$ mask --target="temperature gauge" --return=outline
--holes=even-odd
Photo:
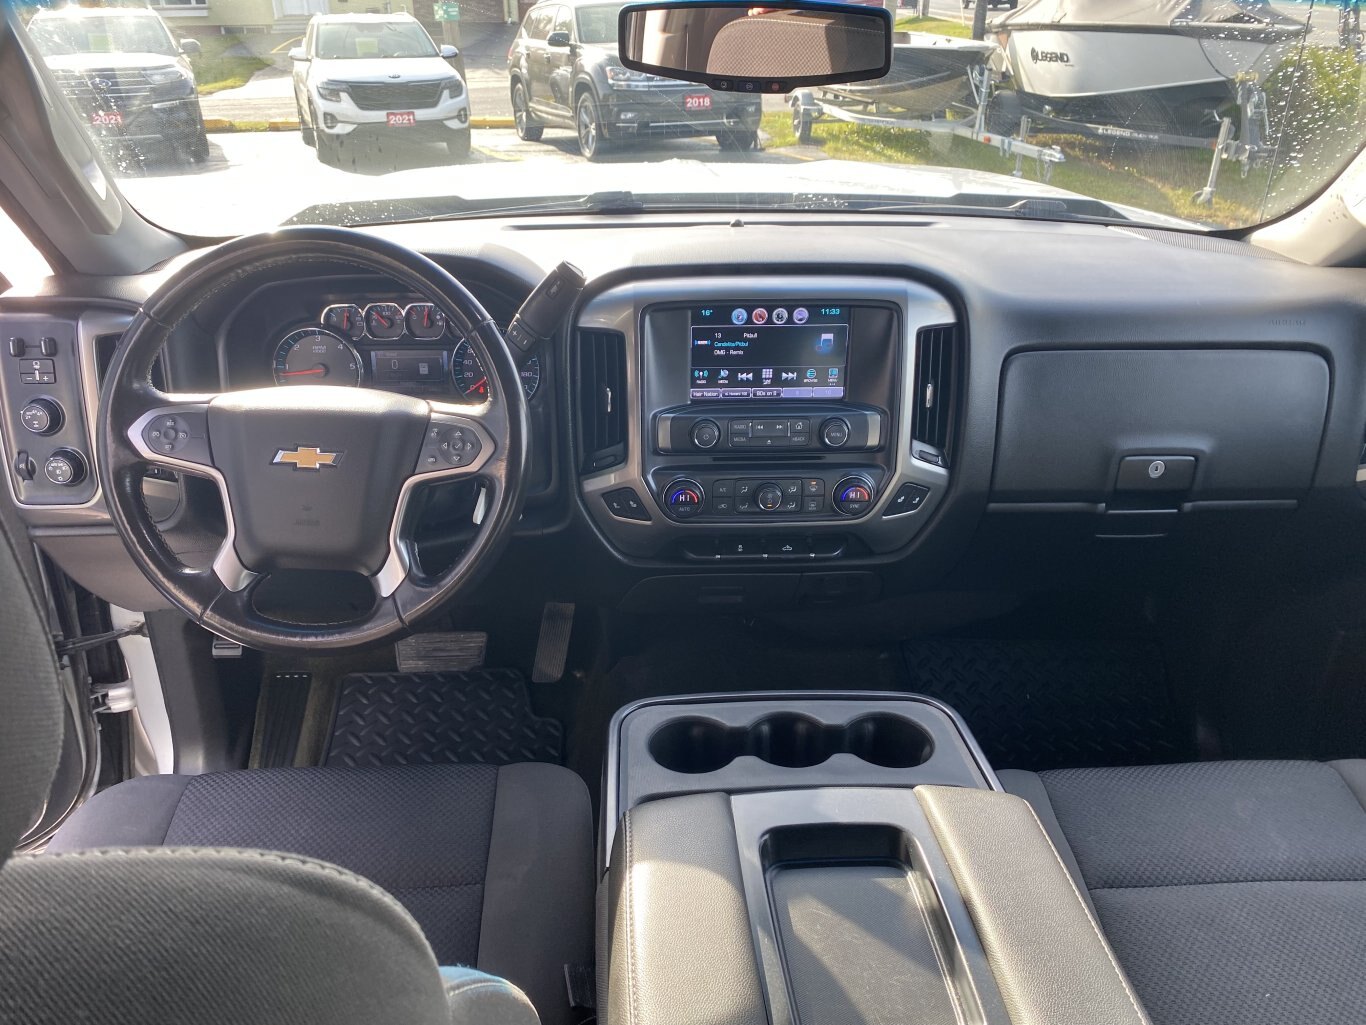
[[[445,314],[429,303],[418,303],[409,306],[406,312],[406,322],[408,333],[414,337],[424,339],[433,339],[441,337],[446,332],[447,320]]]

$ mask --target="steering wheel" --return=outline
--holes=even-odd
[[[110,516],[136,564],[161,593],[195,621],[224,638],[262,650],[333,650],[377,643],[406,633],[415,621],[469,588],[499,554],[520,514],[529,414],[515,364],[498,328],[476,298],[437,263],[393,242],[341,228],[293,227],[230,241],[173,275],[148,299],[125,333],[106,373],[97,431],[97,469]],[[153,386],[150,367],[177,326],[201,304],[253,275],[288,270],[303,261],[325,261],[383,275],[434,304],[473,346],[489,373],[488,398],[479,406],[447,404],[374,389],[311,385],[201,394],[168,394]],[[190,567],[173,552],[148,513],[142,490],[143,474],[154,465],[210,478],[219,486],[225,512],[226,536],[209,567]],[[482,483],[480,528],[466,550],[449,568],[430,578],[419,568],[405,515],[416,488],[462,478]],[[287,622],[259,612],[252,597],[270,574],[290,570],[348,571],[365,575],[374,589],[374,605],[358,619],[320,624]]]

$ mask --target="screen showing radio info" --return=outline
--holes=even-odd
[[[698,307],[691,309],[690,399],[694,401],[747,400],[841,399],[845,396],[849,342],[849,311],[846,305],[813,303],[808,305],[744,304],[730,303]]]

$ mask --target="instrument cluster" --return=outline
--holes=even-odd
[[[374,387],[417,394],[454,394],[470,401],[482,401],[488,396],[488,375],[471,342],[460,335],[438,308],[427,302],[376,301],[365,304],[347,303],[327,305],[313,323],[297,326],[280,339],[273,352],[272,373],[276,385],[313,384]],[[523,392],[530,400],[539,388],[541,373],[539,358],[533,354],[519,363]]]

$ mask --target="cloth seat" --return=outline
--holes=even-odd
[[[467,765],[268,769],[189,776],[162,775],[137,778],[108,789],[85,804],[60,830],[48,850],[59,853],[101,848],[174,847],[250,849],[283,852],[336,865],[362,876],[396,898],[420,925],[440,964],[471,966],[510,981],[527,993],[546,1025],[571,1022],[563,965],[592,963],[593,886],[591,810],[585,785],[575,774],[558,766],[529,763],[502,767]]]
[[[1030,801],[1065,862],[1092,903],[1107,936],[1155,1025],[1360,1025],[1366,1015],[1366,761],[1282,762],[1224,762],[1142,767],[998,773],[1006,789]]]

